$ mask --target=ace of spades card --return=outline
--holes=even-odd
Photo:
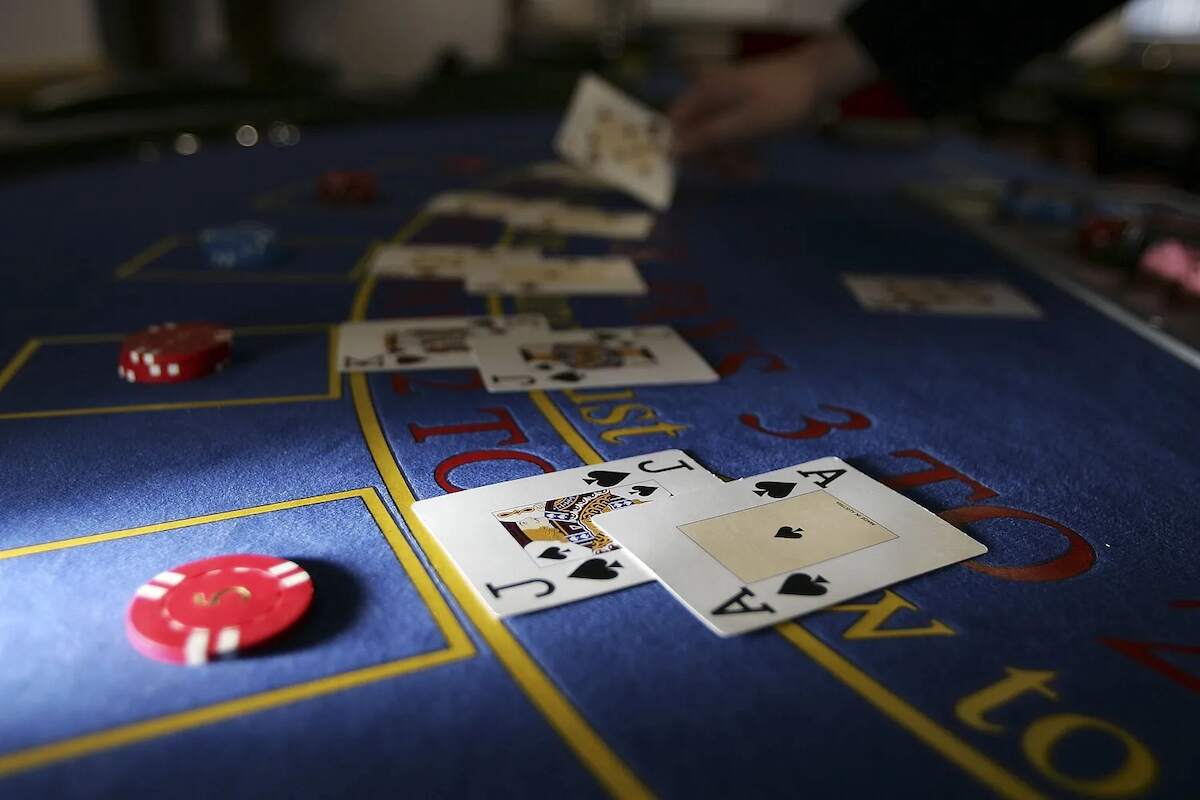
[[[665,117],[625,95],[595,75],[587,74],[580,78],[562,124],[555,138],[555,149],[566,161],[624,191],[660,211],[669,208],[674,188],[674,166],[668,155],[670,140],[669,123]]]
[[[987,548],[922,507],[873,480],[837,458],[825,458],[719,486],[688,498],[669,498],[652,506],[615,509],[592,518],[593,524],[634,555],[701,620],[722,637],[739,634],[773,624],[877,590],[917,575],[985,553]]]
[[[509,336],[473,340],[473,350],[485,387],[491,392],[528,391],[538,389],[553,389],[664,384],[704,383],[718,380],[717,374],[674,330],[666,326],[647,326],[635,328],[605,328],[541,333],[522,331]]]
[[[355,372],[470,368],[474,366],[471,350],[471,343],[480,338],[497,337],[521,331],[549,333],[549,326],[544,316],[537,314],[520,314],[507,317],[431,317],[381,320],[345,323],[339,327],[337,361],[340,372]]]
[[[651,580],[653,576],[590,522],[595,516],[610,510],[656,502],[665,498],[719,485],[721,481],[680,450],[668,450],[471,489],[416,502],[412,510],[442,545],[491,610],[501,618],[604,594]]]

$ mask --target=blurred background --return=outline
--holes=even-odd
[[[171,0],[0,0],[0,167],[9,175],[71,161],[128,153],[145,160],[191,154],[213,139],[285,147],[296,143],[313,126],[419,116],[491,113],[560,113],[580,70],[593,69],[663,106],[699,68],[780,48],[834,27],[852,0],[428,0],[313,2],[309,0]],[[1077,37],[1066,49],[1032,64],[1014,84],[950,119],[915,121],[885,84],[850,97],[830,120],[842,135],[908,147],[933,127],[959,128],[1005,146],[1105,177],[1196,188],[1200,176],[1200,5],[1196,0],[1135,0]]]

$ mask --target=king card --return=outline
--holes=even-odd
[[[546,334],[523,331],[510,336],[475,340],[472,347],[485,387],[491,392],[502,392],[591,387],[717,382],[718,376],[691,346],[668,326],[647,326],[635,328],[605,328],[551,332]]]
[[[520,314],[507,317],[478,316],[474,317],[437,317],[394,319],[347,323],[339,327],[337,361],[340,372],[359,372],[471,368],[475,366],[470,344],[477,339],[521,332],[545,335],[550,331],[547,321],[541,314]]]
[[[702,489],[710,489],[722,482],[680,450],[667,450],[592,466],[587,466],[471,489],[416,502],[412,509],[441,544],[492,611],[502,617],[555,606],[637,585],[653,578],[614,541],[594,526],[591,519],[604,512],[646,504]]]
[[[838,458],[825,458],[715,487],[687,497],[669,498],[648,508],[613,509],[592,519],[597,528],[634,554],[675,595],[717,634],[727,637],[775,624],[986,552],[986,547],[920,506],[876,482]]]
[[[674,166],[668,155],[670,144],[670,130],[667,118],[625,95],[595,75],[583,75],[577,85],[566,115],[555,139],[555,149],[568,162],[626,192],[660,211],[669,207],[674,189]]]

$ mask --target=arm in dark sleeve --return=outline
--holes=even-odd
[[[1120,4],[1122,0],[865,0],[846,17],[845,25],[875,61],[883,77],[890,79],[916,112],[927,114],[970,103],[983,92],[1003,84],[1016,70],[1041,53],[1060,47],[1069,37]]]

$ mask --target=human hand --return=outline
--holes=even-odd
[[[875,70],[868,57],[848,35],[839,34],[780,54],[757,59],[742,65],[722,68],[702,77],[675,102],[668,113],[673,128],[675,152],[680,155],[701,153],[795,126],[808,119],[825,103],[838,98],[873,79]]]

